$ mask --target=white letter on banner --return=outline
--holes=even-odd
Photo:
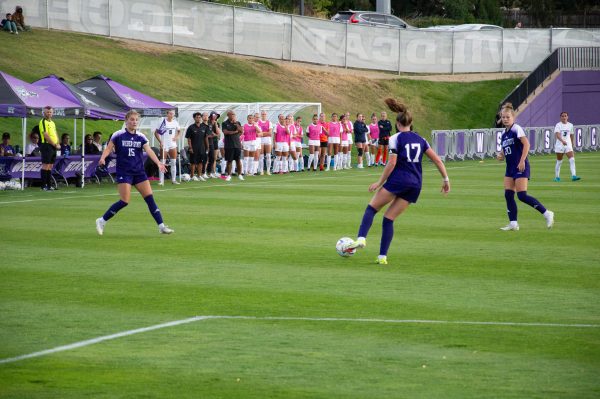
[[[87,25],[88,24],[94,25],[102,27],[107,27],[108,25],[107,17],[106,16],[108,4],[106,0],[97,0],[95,1],[91,1],[85,9],[86,13],[84,14],[82,11],[82,22]]]
[[[589,130],[591,130],[591,143],[592,147],[595,147],[596,145],[597,135],[597,131],[596,127],[593,127]]]
[[[477,147],[476,153],[483,153],[484,151],[484,133],[482,132],[477,132],[476,135],[476,149]]]
[[[320,29],[312,29],[312,31],[315,35],[314,42],[315,49],[320,55],[327,56],[327,44],[328,38],[335,38],[337,33],[328,30]]]
[[[575,132],[576,138],[576,145],[577,147],[581,147],[582,145],[582,128],[576,128]]]
[[[348,33],[347,40],[348,40],[348,44],[347,46],[349,55],[350,54],[363,54],[367,53],[367,52],[363,46],[360,34],[356,33]]]
[[[129,12],[125,13],[125,7],[122,0],[111,0],[110,15],[110,26],[118,26],[122,25],[124,21],[128,20]]]
[[[396,42],[390,38],[386,37],[378,37],[373,41],[371,50],[373,56],[384,57],[392,57],[393,59],[397,59],[397,55],[398,49],[397,42]]]
[[[544,149],[548,150],[549,148],[550,150],[550,135],[551,131],[549,129],[545,129],[544,132]]]
[[[528,40],[516,38],[512,40],[504,40],[504,51],[506,55],[506,62],[516,64],[524,63],[527,53],[529,49]]]
[[[430,65],[435,64],[435,60],[436,48],[434,40],[420,39],[414,39],[409,42],[406,49],[407,58],[410,63],[423,65],[428,64]],[[422,54],[420,57],[419,53]]]
[[[498,152],[502,151],[501,141],[503,132],[501,131],[497,131],[496,134],[496,151]]]

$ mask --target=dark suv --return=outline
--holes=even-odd
[[[415,29],[413,26],[409,25],[401,19],[393,15],[369,11],[356,11],[351,10],[347,11],[341,11],[339,12],[331,18],[332,21],[359,24],[365,24],[375,26],[381,26],[392,27],[402,29]]]

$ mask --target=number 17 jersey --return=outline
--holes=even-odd
[[[415,132],[404,132],[394,134],[389,140],[389,152],[397,155],[396,166],[386,181],[393,183],[399,184],[405,187],[421,188],[422,184],[422,161],[423,155],[430,147],[429,143]]]
[[[145,174],[143,158],[143,147],[148,141],[146,137],[143,134],[134,132],[130,133],[127,129],[123,129],[116,132],[112,135],[111,140],[115,146],[116,162],[116,175],[140,175]]]

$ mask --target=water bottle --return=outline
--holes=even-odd
[[[68,148],[66,148],[64,152],[64,156],[67,157],[70,155],[70,152]]]

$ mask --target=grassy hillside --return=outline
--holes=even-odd
[[[0,70],[30,82],[50,74],[56,74],[71,82],[77,82],[98,74],[103,74],[131,87],[163,100],[236,102],[279,101],[296,101],[321,102],[325,112],[378,112],[384,109],[383,99],[392,96],[403,99],[413,109],[416,129],[425,134],[433,129],[486,127],[490,125],[498,103],[517,83],[515,79],[469,83],[446,83],[398,79],[393,74],[383,79],[372,78],[382,74],[339,74],[339,69],[321,69],[309,68],[297,63],[281,63],[175,47],[142,43],[86,35],[44,30],[35,31],[17,36],[5,34],[0,49]],[[20,131],[20,121],[0,118],[0,131]],[[111,130],[120,125],[113,122],[88,123],[88,129]],[[59,129],[72,130],[72,120],[59,124]],[[49,54],[44,62],[33,61],[41,59],[35,54]]]

